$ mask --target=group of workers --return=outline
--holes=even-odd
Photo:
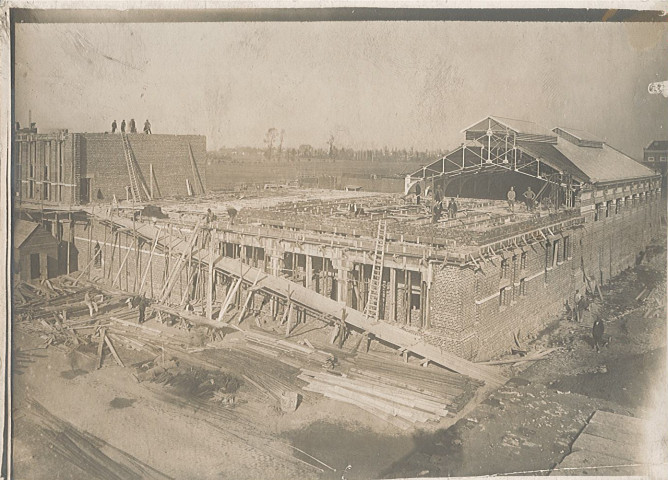
[[[439,221],[442,212],[444,208],[444,202],[441,195],[439,187],[434,190],[434,204],[432,208],[432,223],[436,223]],[[458,206],[454,198],[451,198],[448,204],[447,203],[448,218],[453,219],[457,217]]]
[[[589,300],[586,295],[581,293],[580,290],[576,290],[573,299],[573,305],[570,309],[571,311],[571,319],[579,323],[588,323],[591,321],[591,317],[594,317],[592,329],[593,348],[598,352],[600,352],[601,347],[605,346],[610,342],[604,339],[604,334],[605,328],[603,320],[597,315],[591,312],[591,305]]]
[[[133,296],[126,300],[126,303],[130,309],[137,308],[139,312],[138,320],[138,324],[144,323],[146,309],[149,305],[149,301],[144,294]],[[86,290],[84,297],[84,304],[88,307],[90,318],[93,318],[99,311],[99,303],[101,303],[105,300],[101,294],[95,297],[91,297],[90,293]]]
[[[524,199],[527,211],[532,211],[535,209],[536,201],[536,195],[534,191],[532,191],[530,185],[523,194]],[[507,193],[507,199],[509,208],[511,212],[514,212],[514,208],[516,199],[516,193],[512,185]]]
[[[130,119],[128,126],[129,130],[129,133],[137,133],[136,125],[134,119]],[[143,133],[147,134],[151,134],[151,124],[147,118],[144,125]],[[125,134],[126,128],[126,123],[124,118],[120,125],[120,132]],[[112,133],[116,133],[117,128],[118,128],[116,120],[113,121],[111,125],[112,129]]]
[[[444,208],[442,196],[439,187],[434,188],[434,204],[432,208],[432,222],[436,223],[440,218]],[[536,194],[529,185],[523,196],[527,211],[533,212],[536,207]],[[514,213],[516,199],[516,193],[512,185],[507,193],[507,199],[509,210]],[[454,198],[451,198],[447,206],[448,214],[448,218],[456,218],[458,209],[458,206]],[[419,183],[415,185],[416,204],[420,206],[422,198],[422,189]]]
[[[433,192],[432,223],[437,223],[439,220],[444,209],[447,209],[449,219],[457,218],[458,206],[454,198],[450,198],[450,199],[446,206],[439,186],[433,189]],[[415,185],[416,205],[420,205],[421,201],[422,189],[419,183]],[[429,192],[429,187],[427,190],[427,195]]]

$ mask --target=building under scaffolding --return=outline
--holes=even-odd
[[[325,200],[308,200],[308,191],[285,191],[283,195],[303,193],[304,200],[277,201],[268,207],[243,208],[232,222],[227,216],[226,199],[202,200],[189,216],[187,205],[164,201],[160,204],[170,218],[136,218],[133,208],[89,207],[73,218],[71,236],[78,252],[81,274],[133,293],[144,293],[165,312],[214,326],[234,318],[235,322],[283,319],[287,324],[312,318],[340,329],[342,324],[398,349],[405,354],[429,360],[470,376],[491,381],[501,381],[469,360],[484,360],[510,349],[515,342],[541,329],[553,314],[563,312],[576,290],[596,292],[598,286],[635,263],[638,256],[661,230],[660,177],[602,142],[572,130],[547,131],[526,123],[490,117],[466,130],[467,144],[406,178],[408,192],[416,184],[440,189],[448,196],[460,195],[458,215],[432,223],[429,198],[419,206],[408,196],[341,192]],[[532,184],[539,195],[539,205],[533,212],[518,206],[511,212],[503,198],[512,184],[519,193]],[[56,222],[56,211],[44,211],[42,222]],[[216,221],[203,220],[208,206],[218,216]]]

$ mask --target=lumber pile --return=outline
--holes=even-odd
[[[244,335],[248,343],[247,348],[270,356],[276,358],[280,361],[299,368],[306,363],[316,363],[322,365],[333,359],[333,355],[329,353],[315,348],[307,343],[302,345],[279,338],[257,332],[245,331]]]
[[[69,461],[78,469],[84,473],[75,473],[83,478],[92,478],[104,480],[166,480],[171,478],[133,456],[86,432],[80,430],[69,423],[54,415],[29,395],[23,402],[29,408],[24,409],[35,421],[40,435],[44,437],[51,445],[54,453]]]
[[[377,417],[382,419],[401,429],[409,429],[417,423],[436,422],[450,414],[442,398],[430,392],[400,387],[379,377],[374,378],[359,371],[345,376],[303,369],[298,378],[308,383],[304,390],[321,394],[329,398],[354,405]]]

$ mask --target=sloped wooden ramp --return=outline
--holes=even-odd
[[[644,447],[645,437],[649,427],[648,422],[637,418],[597,410],[593,415],[588,423],[576,439],[571,448],[571,453],[564,458],[562,462],[553,469],[550,476],[586,475],[595,476],[609,476],[618,475],[631,476],[640,475],[645,476],[649,474],[647,460],[647,451]]]
[[[213,259],[215,269],[227,275],[242,279],[245,284],[252,285],[256,282],[254,289],[263,290],[285,299],[290,298],[291,302],[321,317],[342,320],[356,328],[370,333],[378,339],[429,360],[434,363],[459,373],[495,386],[503,385],[508,379],[496,371],[493,367],[476,364],[427,343],[421,336],[388,323],[371,321],[362,313],[289,280],[266,273],[262,270],[245,264],[238,260],[227,257],[218,256]],[[129,218],[100,216],[101,219],[127,229],[135,229],[137,234],[153,242],[160,232],[156,226],[138,222],[133,225],[133,221]],[[208,264],[212,255],[206,249],[200,250],[193,248],[191,252],[186,251],[193,246],[182,240],[174,239],[171,245],[172,255],[190,254],[193,260]],[[166,251],[165,239],[162,235],[157,243]]]

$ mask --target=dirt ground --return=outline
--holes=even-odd
[[[665,243],[652,249],[649,261],[624,273],[603,289],[604,300],[595,302],[592,312],[605,320],[609,344],[598,354],[591,346],[591,317],[582,324],[561,317],[528,345],[530,349],[558,348],[544,360],[516,367],[501,367],[512,380],[506,385],[481,397],[452,427],[447,424],[406,434],[352,406],[321,398],[303,402],[293,414],[283,414],[279,409],[250,401],[234,410],[186,401],[159,385],[136,381],[129,368],[121,368],[108,359],[101,370],[87,370],[58,348],[37,349],[41,339],[19,332],[15,334],[12,394],[13,416],[13,478],[35,479],[134,478],[284,478],[345,479],[454,476],[524,473],[534,475],[547,474],[570,450],[571,444],[596,409],[651,419],[660,431],[666,432],[664,404],[656,399],[665,398],[666,356],[666,318],[644,316],[648,300],[634,300],[645,287],[653,291],[651,299],[666,292]],[[145,474],[115,476],[101,468],[101,458],[75,449],[63,450],[63,425],[45,420],[41,408],[85,434],[92,445],[104,452],[125,451],[122,460]],[[128,364],[140,365],[150,359],[135,351],[123,350],[121,354]],[[241,385],[239,396],[243,399],[249,385]],[[660,443],[643,448],[665,451]],[[594,470],[567,474],[595,474]]]
[[[513,377],[510,382],[493,393],[475,409],[449,429],[428,435],[415,435],[415,449],[382,474],[387,477],[455,476],[506,474],[545,475],[569,453],[571,445],[596,409],[639,417],[655,422],[658,438],[647,438],[647,445],[637,446],[646,450],[648,456],[659,456],[665,463],[668,459],[665,434],[668,430],[668,417],[665,405],[666,392],[666,317],[643,318],[648,302],[636,301],[636,296],[646,287],[657,295],[666,295],[665,238],[663,243],[652,248],[652,257],[649,262],[621,274],[603,289],[603,301],[597,299],[592,307],[593,313],[604,320],[608,345],[596,353],[591,336],[592,316],[579,323],[561,318],[538,336],[530,347],[540,350],[549,347],[559,347],[546,359],[524,368],[506,368],[506,373]],[[565,475],[596,475],[596,469],[578,471],[558,472]]]

